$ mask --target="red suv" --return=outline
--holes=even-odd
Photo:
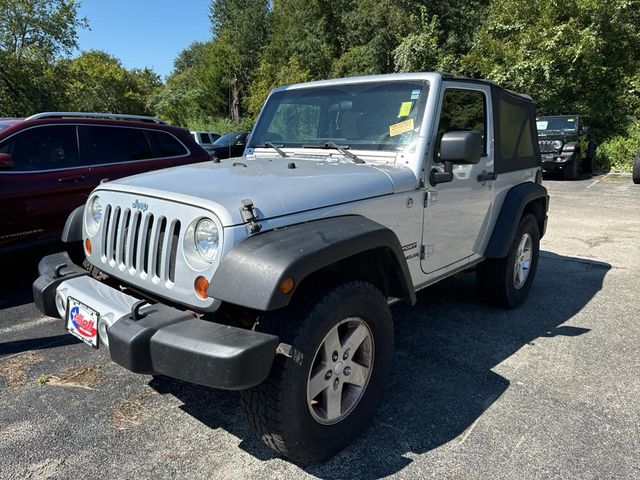
[[[59,238],[66,219],[73,209],[84,204],[90,191],[105,179],[114,179],[168,167],[209,160],[208,154],[196,143],[188,130],[168,125],[155,118],[127,115],[64,112],[66,113],[41,113],[22,120],[0,119],[0,253],[43,241]]]

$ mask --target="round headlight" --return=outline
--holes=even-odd
[[[87,233],[92,236],[96,234],[98,230],[102,218],[103,210],[102,205],[99,196],[94,196],[90,201],[87,208],[85,210],[86,225]]]
[[[92,200],[90,206],[90,211],[91,217],[96,224],[99,224],[101,220],[103,210],[100,198],[99,196],[95,196]]]
[[[194,234],[195,245],[198,252],[202,258],[208,262],[212,262],[217,253],[219,245],[219,234],[218,229],[214,222],[210,219],[204,218],[197,223]]]
[[[563,144],[564,143],[560,140],[555,140],[552,145],[555,149],[559,149],[562,148]]]

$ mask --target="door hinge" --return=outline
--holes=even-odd
[[[422,245],[421,248],[420,252],[420,256],[421,260],[425,260],[428,256],[432,254],[434,250],[434,246],[432,245]]]
[[[424,208],[428,207],[437,203],[438,193],[438,192],[434,190],[430,190],[425,192],[424,203]]]

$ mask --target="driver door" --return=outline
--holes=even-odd
[[[439,101],[440,109],[438,127],[431,142],[425,180],[427,198],[423,226],[423,249],[421,267],[425,273],[437,276],[440,270],[457,268],[467,263],[472,255],[479,252],[490,221],[491,207],[494,196],[494,180],[490,177],[494,171],[492,106],[490,86],[463,82],[444,82]],[[453,181],[432,186],[429,181],[429,173],[433,168],[443,172],[443,164],[438,162],[440,143],[443,134],[451,131],[480,131],[483,136],[483,154],[478,165],[453,165]]]

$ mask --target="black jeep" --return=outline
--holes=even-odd
[[[596,145],[589,137],[589,128],[586,118],[578,115],[560,115],[556,116],[537,117],[537,126],[543,171],[562,171],[564,178],[573,180],[579,176],[580,172],[591,173],[593,159],[595,152]]]

